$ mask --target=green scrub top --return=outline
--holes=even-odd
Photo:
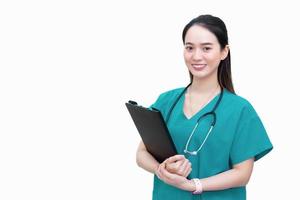
[[[216,111],[216,124],[203,146],[196,156],[187,155],[183,152],[188,139],[199,117],[205,113],[211,111],[216,103],[220,94],[215,97],[204,107],[189,119],[183,114],[184,94],[179,100],[172,112],[168,121],[167,125],[174,143],[179,154],[185,155],[190,161],[192,165],[192,171],[188,178],[206,178],[226,171],[232,169],[234,165],[254,157],[256,161],[271,151],[273,147],[270,141],[263,125],[257,113],[247,100],[224,89],[223,97]],[[154,175],[153,200],[185,200],[190,199],[213,200],[246,200],[246,187],[239,187],[216,191],[206,191],[199,195],[194,195],[187,191],[181,190],[163,182]],[[184,88],[180,88],[162,93],[151,107],[159,109],[165,119],[171,107]],[[203,141],[209,128],[210,120],[207,116],[200,124],[193,136],[187,149],[193,151],[198,149]]]

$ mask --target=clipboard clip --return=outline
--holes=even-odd
[[[137,105],[139,104],[135,101],[131,100],[128,101],[129,104],[141,107],[143,106]],[[158,112],[160,112],[160,110],[154,107],[152,107],[148,108],[148,109]]]
[[[138,105],[137,102],[130,100],[129,99],[128,103],[134,105]]]

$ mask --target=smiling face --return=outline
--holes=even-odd
[[[222,50],[217,38],[214,34],[207,29],[199,25],[193,25],[187,32],[185,37],[184,52],[184,56],[185,62],[190,72],[193,76],[193,79],[198,78],[196,79],[201,79],[211,77],[217,78],[217,70],[220,62],[225,59],[228,53],[228,45]]]

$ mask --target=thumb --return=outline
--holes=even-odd
[[[180,160],[184,160],[185,158],[185,156],[183,155],[177,155],[170,157],[165,161],[168,163],[172,163]]]

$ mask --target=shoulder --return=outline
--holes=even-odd
[[[158,109],[160,109],[165,106],[171,103],[183,92],[184,88],[185,87],[179,87],[181,88],[177,88],[162,92],[158,97],[156,101],[152,106]]]
[[[179,87],[181,88],[177,88],[162,92],[159,96],[159,98],[164,99],[169,99],[175,96],[177,96],[183,92],[184,88],[185,87]]]
[[[237,94],[232,93],[227,90],[225,90],[225,94],[226,98],[223,100],[226,102],[226,106],[227,106],[235,110],[241,114],[241,115],[245,114],[249,116],[257,116],[257,114],[252,104],[245,98]]]

